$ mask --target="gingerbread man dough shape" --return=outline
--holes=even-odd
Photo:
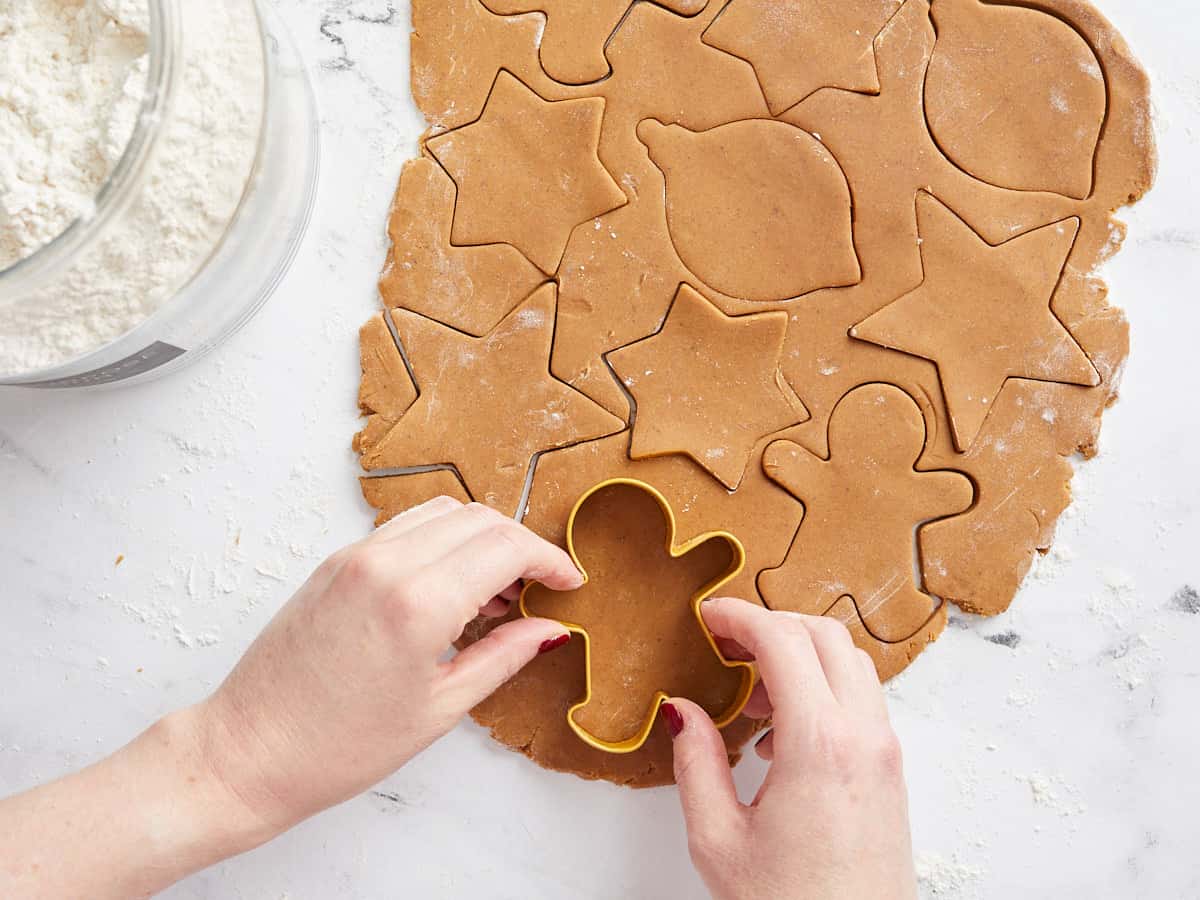
[[[568,520],[567,547],[586,579],[584,586],[572,592],[555,592],[532,582],[521,595],[522,614],[555,618],[582,637],[586,644],[587,694],[567,712],[575,733],[591,746],[617,753],[636,752],[648,738],[660,704],[670,696],[685,696],[702,706],[721,727],[737,717],[749,696],[754,680],[753,668],[744,662],[726,662],[699,616],[699,602],[740,573],[746,556],[738,540],[725,533],[702,534],[677,546],[675,517],[667,500],[651,485],[623,478],[599,484],[581,498]]]
[[[952,471],[918,472],[914,468],[924,449],[927,431],[919,407],[907,394],[892,385],[871,384],[851,392],[834,408],[829,427],[830,459],[822,459],[792,441],[778,441],[768,446],[763,462],[766,473],[806,505],[806,517],[782,566],[761,572],[758,583],[765,602],[772,608],[817,615],[825,614],[845,596],[853,598],[868,630],[879,640],[898,643],[914,635],[936,611],[936,601],[914,584],[914,530],[924,522],[964,512],[973,504],[974,488],[968,477]]]

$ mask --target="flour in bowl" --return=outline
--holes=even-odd
[[[178,0],[180,45],[175,56],[176,80],[154,152],[140,175],[140,190],[132,204],[65,267],[32,290],[9,291],[0,272],[0,375],[14,375],[52,367],[91,352],[128,332],[154,313],[200,270],[218,246],[235,215],[254,168],[263,119],[265,80],[261,33],[254,0]],[[97,194],[128,144],[142,107],[149,59],[149,0],[0,0],[0,270],[34,253],[78,219],[87,219]]]

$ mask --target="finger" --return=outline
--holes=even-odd
[[[561,624],[545,619],[520,618],[494,628],[483,638],[466,648],[446,664],[442,685],[442,699],[455,722],[498,689],[541,652],[547,652],[565,644],[570,635]]]
[[[488,601],[484,606],[479,609],[479,614],[489,618],[500,618],[508,614],[511,608],[511,603],[499,595]]]
[[[772,708],[770,698],[764,683],[760,681],[755,685],[741,715],[751,719],[766,719],[772,715]]]
[[[885,722],[889,720],[889,715],[886,700],[879,677],[877,668],[873,659],[866,651],[860,648],[856,648],[856,654],[862,670],[867,693],[870,698],[869,708],[877,718]]]
[[[571,590],[581,586],[583,578],[567,553],[515,522],[507,521],[485,529],[426,569],[443,582],[453,599],[455,612],[462,618],[459,627],[477,614],[482,605],[518,579],[536,580],[555,590]]]
[[[510,602],[514,602],[518,599],[523,586],[518,580],[500,592],[499,597]]]
[[[766,731],[756,742],[754,749],[756,754],[762,759],[769,762],[774,760],[774,729]]]
[[[742,647],[738,642],[728,638],[721,637],[714,635],[715,642],[720,653],[726,660],[751,661],[753,657],[746,648]]]
[[[753,654],[761,678],[769,692],[776,715],[786,723],[794,719],[801,722],[810,720],[834,700],[808,630],[800,617],[789,613],[773,612],[740,600],[719,597],[700,604],[705,623],[714,634],[735,640]]]
[[[661,717],[673,735],[674,772],[690,842],[712,847],[723,847],[735,839],[745,811],[737,799],[725,743],[707,713],[701,708],[688,700],[672,698],[661,706]]]
[[[365,538],[360,544],[366,545],[382,543],[409,533],[434,519],[441,517],[464,507],[461,502],[448,496],[440,496],[404,511],[386,522]]]
[[[803,621],[810,633],[819,660],[834,697],[844,706],[853,709],[867,710],[871,705],[871,687],[865,678],[858,650],[845,626],[832,618],[805,616]]]

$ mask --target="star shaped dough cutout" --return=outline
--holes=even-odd
[[[368,471],[429,465],[454,465],[472,496],[508,514],[516,514],[531,461],[538,453],[613,434],[625,428],[624,422],[550,374],[548,364],[554,329],[556,290],[552,283],[542,286],[483,337],[474,338],[406,310],[393,310],[392,318],[417,384],[419,396],[379,442],[364,452],[361,465]]]
[[[575,226],[624,205],[627,198],[597,157],[605,101],[598,97],[552,101],[544,99],[506,71],[500,71],[479,120],[427,140],[426,147],[450,174],[458,189],[451,238],[455,245],[510,243],[547,274],[556,272]]]
[[[686,454],[731,490],[738,488],[758,442],[767,435],[807,420],[810,414],[782,376],[779,364],[789,315],[783,311],[729,317],[686,284],[682,285],[659,333],[608,354],[608,361],[638,404],[629,454],[634,460],[680,453]]]
[[[704,42],[752,64],[773,115],[778,115],[822,87],[830,87],[875,94],[880,90],[872,42],[902,5],[902,0],[732,0],[703,35]]]
[[[937,365],[957,447],[965,453],[971,447],[1007,379],[1022,378],[1088,386],[1101,384],[1098,372],[1065,325],[1056,316],[1050,306],[1078,232],[1079,220],[1074,218],[1046,225],[995,246],[984,241],[971,227],[932,195],[922,192],[917,196],[917,214],[924,282],[851,329],[852,337],[930,360]]]

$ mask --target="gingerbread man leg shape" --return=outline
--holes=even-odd
[[[916,585],[913,533],[925,522],[961,513],[970,508],[975,491],[968,477],[952,471],[920,472],[914,469],[925,447],[926,427],[918,405],[905,393],[892,385],[872,384],[852,391],[834,408],[829,427],[830,458],[824,460],[797,444],[783,440],[769,445],[762,461],[768,475],[805,504],[806,515],[787,558],[779,568],[766,570],[759,576],[759,586],[768,607],[812,614],[825,614],[845,596],[853,597],[868,630],[879,640],[896,643],[912,637],[936,611],[937,602]]]

